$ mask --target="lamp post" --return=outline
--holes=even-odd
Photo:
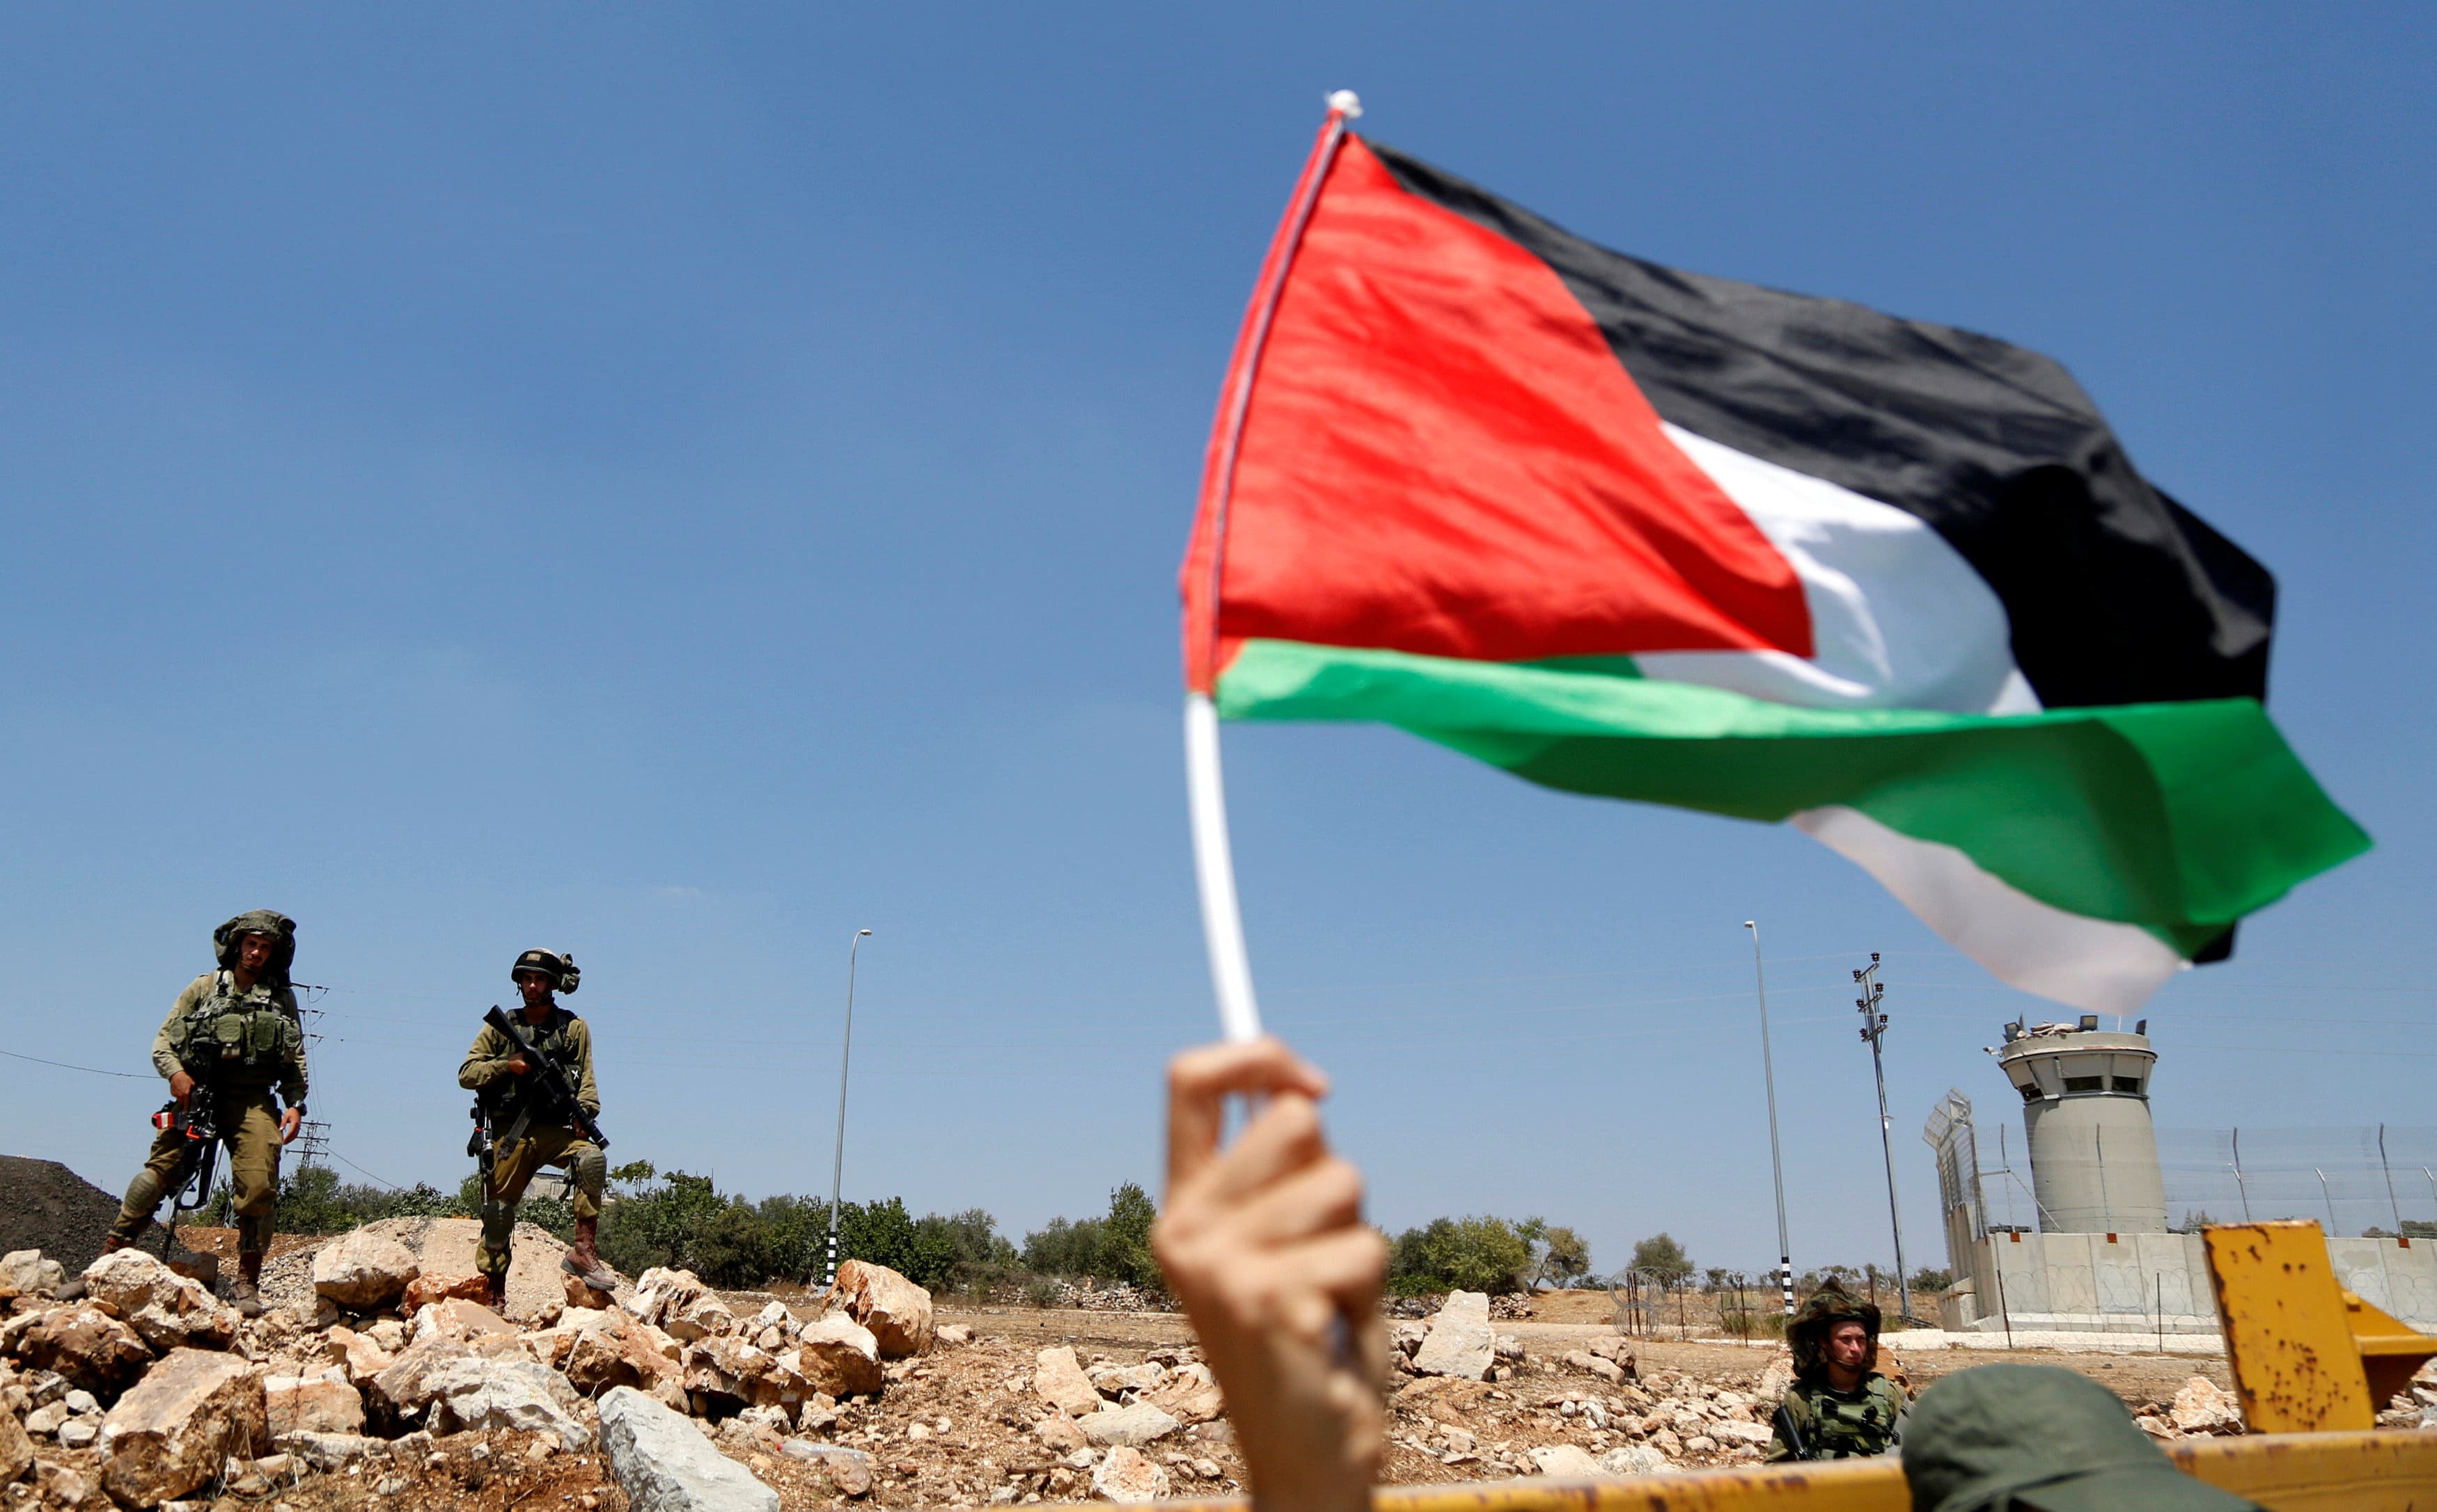
[[[851,1029],[856,957],[861,938],[872,935],[870,929],[858,930],[850,948],[850,971],[841,1061],[841,1071],[836,1135],[833,1155],[833,1193],[828,1228],[824,1290],[833,1286],[837,1270],[840,1200],[848,1073],[850,1059]]]
[[[1760,939],[1756,921],[1744,921],[1744,927],[1751,931],[1754,947],[1755,970],[1770,1136],[1777,1220],[1780,1252],[1780,1274],[1782,1307],[1788,1317],[1795,1312],[1781,1163],[1774,1093],[1773,1069],[1766,1013],[1764,978]]]

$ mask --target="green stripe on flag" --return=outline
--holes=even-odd
[[[2248,699],[2062,709],[2014,717],[1902,709],[1837,710],[1798,707],[1701,686],[1644,679],[1622,665],[1596,669],[1501,664],[1281,641],[1247,641],[1218,684],[1218,711],[1231,719],[1371,721],[1392,724],[1552,788],[1771,821],[1824,805],[1845,804],[1912,838],[1952,845],[2021,892],[2078,915],[2143,926],[2187,956],[2299,882],[2369,848],[2369,837],[2328,800],[2257,704]]]

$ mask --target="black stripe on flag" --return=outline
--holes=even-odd
[[[2137,474],[2098,410],[2060,365],[2044,356],[1985,336],[1890,316],[1849,302],[1797,295],[1654,265],[1591,244],[1474,185],[1365,139],[1405,190],[1471,219],[1532,252],[1558,274],[1600,327],[1615,355],[1664,420],[1710,440],[1903,509],[1937,530],[1989,582],[2007,608],[2016,662],[2048,707],[2265,695],[2275,582],[2264,566]]]

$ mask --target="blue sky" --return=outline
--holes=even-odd
[[[752,1193],[825,1187],[847,940],[866,926],[846,1187],[931,1209],[987,1206],[1013,1231],[1099,1208],[1116,1181],[1154,1181],[1160,1062],[1214,1029],[1185,852],[1173,582],[1219,373],[1256,264],[1331,87],[1361,90],[1369,131],[1636,254],[1985,330],[2059,356],[2108,410],[2141,467],[2276,569],[2283,588],[2271,711],[2379,848],[2248,924],[2237,962],[2176,982],[2155,1002],[2157,1119],[2167,1126],[2425,1123],[2436,994],[2421,963],[2433,905],[2430,439],[2433,19],[2406,7],[1236,7],[12,9],[0,18],[0,892],[21,933],[8,1049],[137,1073],[158,1017],[229,913],[272,905],[302,920],[299,980],[328,985],[313,1102],[346,1161],[390,1181],[453,1184],[467,1169],[455,1064],[519,948],[563,946],[583,962],[616,1158],[647,1157]],[[1775,1252],[1744,918],[1765,929],[1797,1263],[1886,1259],[1884,1187],[1848,970],[1882,950],[1908,1260],[1941,1261],[1921,1118],[1955,1085],[1996,1120],[2012,1099],[1979,1049],[2025,1009],[1846,864],[1792,832],[1544,792],[1391,731],[1273,725],[1228,732],[1231,799],[1256,976],[1272,1022],[1339,1077],[1335,1124],[1391,1227],[1450,1211],[1541,1212],[1584,1229],[1604,1270],[1663,1227],[1706,1264],[1764,1266]],[[0,1149],[58,1158],[115,1190],[139,1160],[158,1084],[4,1062]]]

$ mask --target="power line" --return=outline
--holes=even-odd
[[[148,1079],[137,1073],[129,1073],[73,1065],[0,1050],[0,1055],[47,1066],[93,1074],[141,1080]]]

